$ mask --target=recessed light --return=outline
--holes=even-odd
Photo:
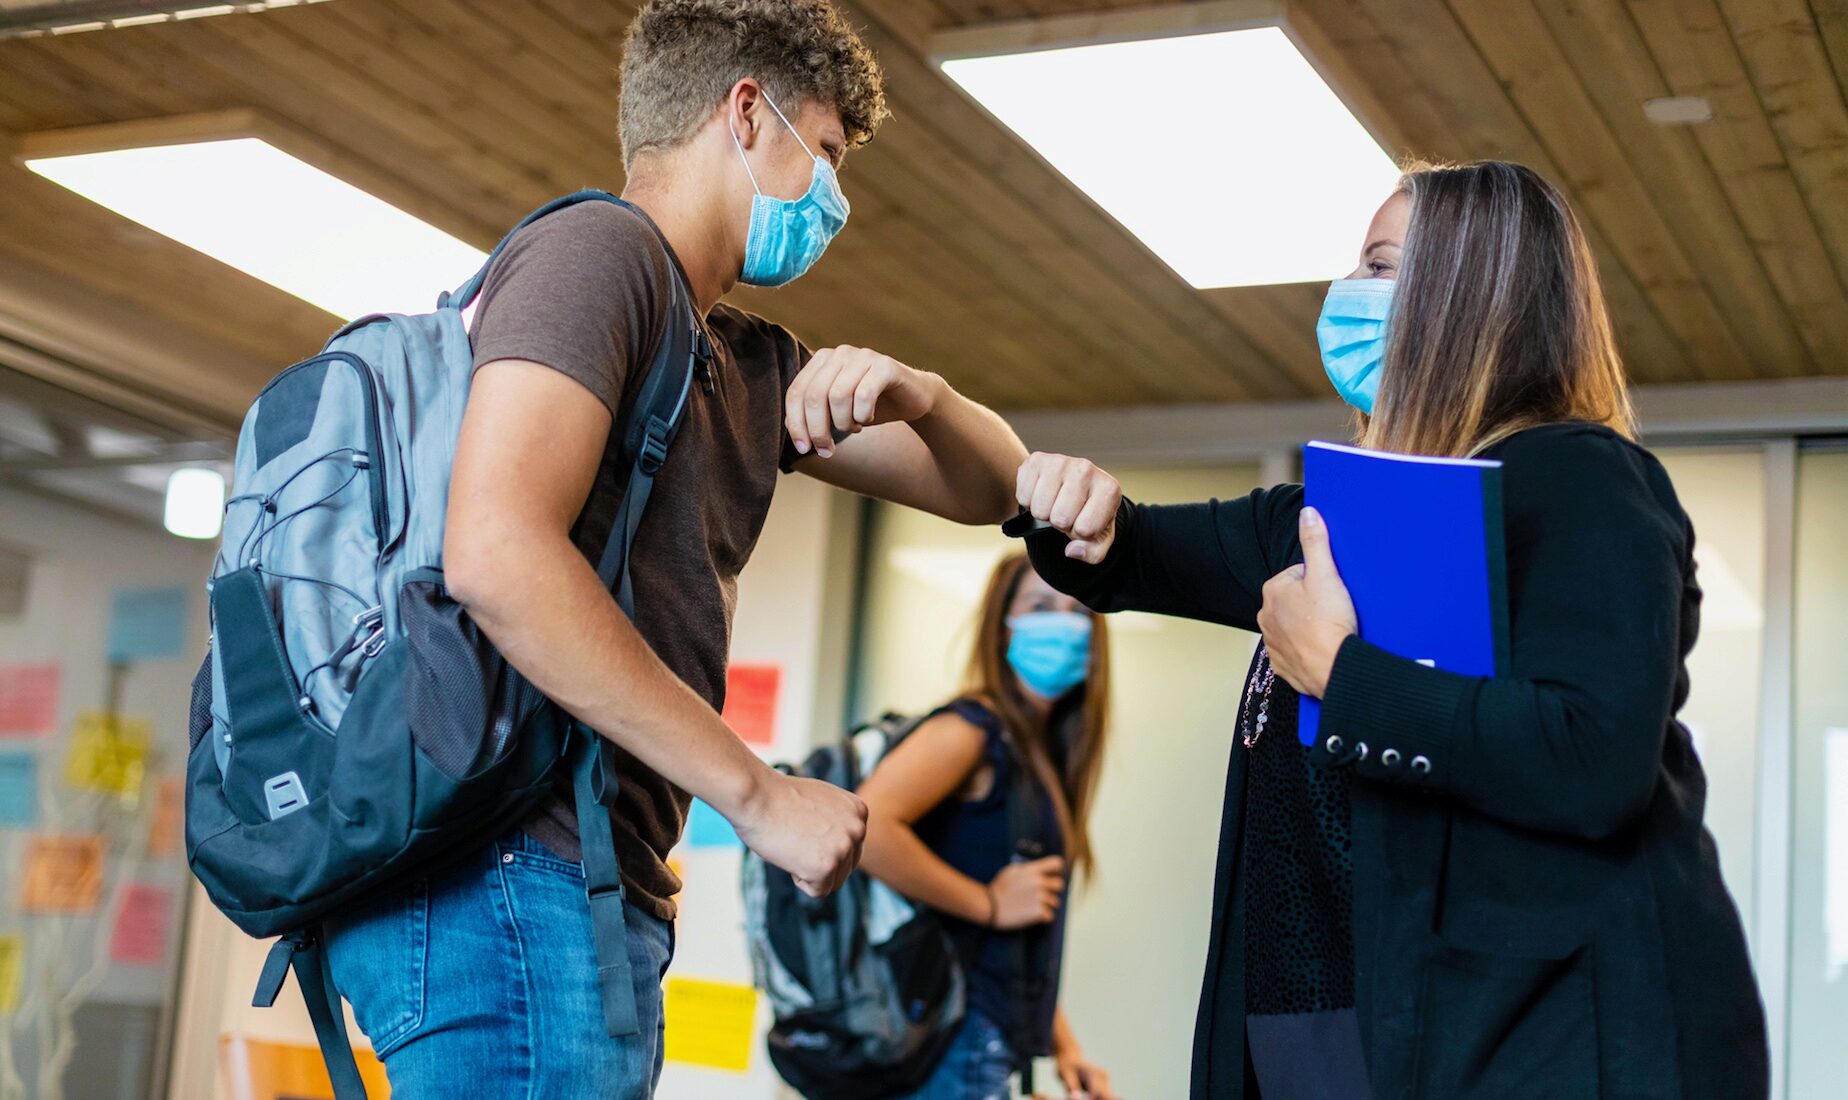
[[[1266,26],[945,58],[938,63],[947,76],[1196,288],[1209,288],[1329,280],[1355,267],[1367,222],[1396,185],[1399,170],[1279,25]]]
[[[257,137],[230,138],[25,158],[28,169],[150,229],[346,319],[374,312],[428,312],[440,291],[461,282],[486,259],[483,252],[375,196]]]
[[[1701,96],[1654,97],[1644,102],[1644,113],[1649,120],[1660,125],[1692,125],[1711,121],[1714,116],[1710,101]]]
[[[172,472],[168,479],[164,505],[164,525],[169,532],[180,537],[194,539],[208,539],[217,537],[221,529],[225,497],[225,478],[218,470],[202,467],[183,467]]]

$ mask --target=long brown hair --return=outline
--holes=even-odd
[[[1072,871],[1094,868],[1088,825],[1106,740],[1108,705],[1108,632],[1102,617],[1094,615],[1087,678],[1081,686],[1056,703],[1047,722],[1037,719],[1006,657],[1008,641],[1007,613],[1030,566],[1027,556],[1020,554],[1004,558],[991,573],[981,605],[976,638],[964,688],[964,694],[981,702],[999,718],[1015,749],[1051,796],[1065,842],[1066,860]],[[1067,738],[1065,751],[1055,754],[1053,738]],[[1062,770],[1054,763],[1061,755],[1066,763]]]
[[[1635,419],[1593,255],[1575,214],[1557,190],[1529,168],[1509,162],[1487,161],[1461,165],[1411,165],[1403,174],[1399,189],[1412,200],[1410,223],[1390,316],[1374,416],[1361,421],[1361,442],[1372,449],[1453,457],[1474,454],[1527,427],[1564,420],[1588,420],[1634,439]]]

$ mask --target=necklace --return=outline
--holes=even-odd
[[[1268,656],[1268,650],[1261,642],[1257,654],[1257,661],[1248,684],[1244,704],[1240,709],[1242,744],[1248,749],[1254,748],[1264,731],[1268,718],[1268,711],[1275,675]],[[1255,725],[1250,717],[1253,696],[1257,696]]]

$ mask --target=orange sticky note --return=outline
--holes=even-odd
[[[147,852],[149,858],[158,859],[170,857],[179,851],[183,837],[183,789],[181,777],[166,776],[161,778],[156,788],[151,815]]]
[[[727,691],[722,717],[737,735],[748,744],[771,745],[775,740],[776,713],[780,684],[780,665],[769,663],[735,663],[729,666],[727,674]]]
[[[100,898],[103,880],[103,840],[99,835],[83,836],[38,836],[30,839],[26,852],[19,905],[22,911],[43,913],[91,911],[95,908]]]

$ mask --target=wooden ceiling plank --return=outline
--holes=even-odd
[[[1808,0],[1843,96],[1848,98],[1848,0]]]
[[[1612,244],[1689,352],[1690,362],[1707,378],[1749,378],[1753,373],[1749,358],[1662,217],[1528,0],[1449,0],[1449,6],[1486,60],[1500,73],[1515,104],[1564,172],[1580,199],[1582,213],[1600,224]]]
[[[1673,95],[1707,97],[1716,120],[1688,129],[1714,172],[1817,364],[1825,368],[1848,359],[1848,280],[1834,267],[1819,230],[1748,76],[1731,32],[1712,0],[1627,0],[1626,6]]]
[[[1773,377],[1806,376],[1817,369],[1791,315],[1769,277],[1731,202],[1687,129],[1660,126],[1648,120],[1642,109],[1643,101],[1670,93],[1622,0],[1580,0],[1575,5],[1537,4],[1537,11],[1638,179],[1643,182],[1669,233],[1684,240],[1689,270],[1704,283],[1713,302],[1727,304],[1724,313],[1757,374]]]
[[[1848,284],[1848,105],[1809,10],[1802,0],[1720,0],[1720,7],[1736,41],[1746,69],[1833,260],[1839,278]]]
[[[615,81],[612,75],[606,97],[588,98],[587,85],[549,62],[522,37],[453,4],[392,2],[352,8],[352,16],[383,32],[393,27],[415,27],[430,44],[445,46],[493,85],[484,95],[492,101],[503,95],[523,108],[514,116],[527,125],[543,127],[572,155],[571,163],[583,162],[587,182],[619,191],[622,177],[620,150],[615,138]],[[492,5],[495,14],[513,10],[507,5]]]
[[[320,87],[279,72],[268,72],[241,49],[199,40],[195,32],[215,19],[175,24],[157,24],[100,35],[100,47],[116,50],[119,59],[146,72],[147,77],[183,89],[203,106],[255,106],[311,136],[373,174],[401,181],[403,188],[425,195],[428,206],[450,212],[447,217],[429,219],[470,242],[492,241],[514,203],[433,158],[411,154],[402,138],[381,128],[373,118],[322,98]],[[344,173],[343,166],[329,165],[329,170]]]
[[[1317,395],[1328,385],[1315,335],[1315,329],[1328,284],[1319,282],[1304,284],[1282,284],[1204,290],[1200,293],[1215,308],[1228,316],[1265,316],[1269,322],[1265,330],[1271,342],[1265,345],[1265,351],[1277,361],[1289,366],[1303,395]]]
[[[1435,135],[1411,135],[1445,159],[1500,158],[1528,164],[1561,187],[1581,213],[1584,205],[1515,107],[1498,75],[1491,69],[1451,13],[1435,0],[1371,0],[1370,8],[1350,11],[1352,20],[1369,19],[1398,58],[1397,72],[1378,72],[1374,78],[1389,87],[1396,83],[1424,86],[1447,126]],[[1585,232],[1600,260],[1600,274],[1623,340],[1623,350],[1632,376],[1645,381],[1685,378],[1688,354],[1605,239],[1594,219],[1580,216]]]
[[[25,39],[0,43],[0,71],[6,74],[4,96],[30,116],[30,121],[22,124],[22,129],[43,129],[82,124],[121,116],[108,113],[111,108],[120,113],[124,108],[122,97],[109,94],[108,89],[88,89],[44,47],[49,43],[42,39]],[[125,109],[132,114],[142,113],[142,107],[131,102]]]
[[[402,101],[370,74],[347,65],[339,50],[324,40],[338,30],[321,17],[319,4],[268,11],[260,17],[193,20],[183,26],[211,39],[199,49],[237,63],[245,72],[260,73],[264,84],[293,90],[282,94],[314,99],[366,119],[403,143],[399,156],[426,158],[460,180],[469,180],[499,202],[501,211],[529,210],[559,188],[542,174],[508,163],[459,122],[424,104]]]
[[[419,0],[419,6],[427,4],[434,10],[450,8],[465,17],[482,19],[510,36],[517,35],[539,55],[549,58],[552,64],[590,86],[603,89],[613,117],[620,57],[620,40],[612,44],[600,35],[567,25],[552,11],[534,0],[512,3],[500,0]]]
[[[900,255],[912,263],[925,256],[936,257],[942,277],[957,286],[979,286],[985,275],[993,279],[996,268],[1019,269],[1023,261],[1014,250],[1004,249],[959,259],[944,255],[944,249],[970,237],[969,228],[959,211],[979,201],[971,195],[934,195],[919,203],[915,194],[886,193],[892,186],[903,190],[912,180],[912,171],[856,171],[874,151],[856,153],[844,181],[860,209],[853,222],[863,235],[872,203],[884,203],[907,217],[922,209],[946,220],[926,227],[927,232],[889,241],[888,266]],[[1097,348],[1074,340],[1095,337],[1099,324],[1122,310],[1079,310],[1043,320],[1044,300],[1021,298],[1011,302],[999,298],[983,306],[1007,311],[999,316],[996,332],[1035,331],[1041,334],[1033,343],[1043,349],[1065,348],[1059,359],[1067,364],[1062,381],[1069,383],[1073,363],[1096,364],[1100,384],[1114,378],[1126,353],[1147,349],[1147,335],[1118,334]],[[1036,270],[1009,285],[1043,293],[1048,284],[1046,271]],[[1215,386],[1210,392],[1226,397],[1225,378],[1208,366],[1202,381]],[[1164,375],[1150,380],[1156,390],[1172,384]],[[905,232],[902,222],[891,222],[887,236]],[[872,148],[889,154],[892,143],[883,139]],[[1063,296],[1054,296],[1060,306],[1066,305]],[[1030,218],[1030,212],[1021,210],[1019,216]]]
[[[1039,224],[1060,240],[1082,243],[1087,262],[1127,295],[1138,299],[1164,321],[1143,330],[1145,343],[1160,349],[1156,335],[1165,329],[1196,346],[1213,362],[1224,363],[1253,394],[1262,397],[1295,396],[1299,391],[1288,369],[1262,353],[1241,327],[1219,314],[1148,249],[958,91],[922,59],[919,46],[897,40],[875,10],[865,36],[879,54],[906,126],[881,137],[892,149],[926,141],[942,153],[917,159],[916,170],[944,177],[951,190],[986,195],[981,199],[965,198],[961,207],[980,217],[997,216],[991,204],[1007,196],[1002,209],[1024,211],[1020,218],[1008,217],[1015,228]]]
[[[561,124],[508,79],[504,66],[483,60],[459,34],[426,26],[414,12],[375,2],[333,5],[323,14],[342,29],[338,48],[349,62],[371,74],[403,98],[435,107],[447,116],[465,121],[470,130],[494,145],[509,160],[528,165],[576,164],[588,153],[574,128]],[[502,39],[502,50],[518,49],[518,42]],[[480,27],[476,20],[464,20],[471,33]]]

